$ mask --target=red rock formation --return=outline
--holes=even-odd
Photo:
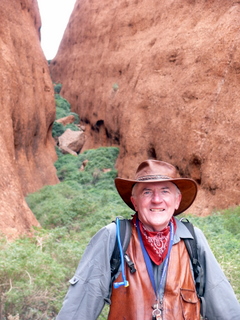
[[[54,184],[58,182],[53,162],[56,158],[53,140],[51,136],[51,125],[55,118],[55,105],[53,89],[46,60],[40,46],[40,27],[41,23],[36,0],[0,0],[0,88],[1,96],[0,119],[0,143],[1,147],[0,162],[1,173],[0,186],[0,232],[9,236],[10,238],[28,232],[32,225],[38,225],[37,221],[25,202],[24,197],[27,193],[34,192],[46,184]]]
[[[51,63],[51,73],[54,81],[62,83],[62,94],[71,103],[72,111],[77,112],[86,128],[87,139],[84,148],[93,148],[102,145],[120,145],[120,154],[117,166],[120,176],[131,177],[140,161],[150,157],[167,161],[177,166],[183,175],[194,178],[198,182],[200,191],[196,202],[191,211],[201,214],[207,213],[214,208],[223,208],[240,203],[240,181],[239,142],[240,114],[239,110],[240,96],[240,3],[233,0],[185,0],[163,1],[143,0],[97,1],[77,0],[76,4],[56,57]]]

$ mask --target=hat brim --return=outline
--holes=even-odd
[[[117,190],[119,194],[123,200],[131,209],[135,211],[134,207],[131,201],[131,195],[134,184],[141,182],[141,183],[164,182],[171,182],[175,184],[179,189],[181,193],[182,197],[179,207],[176,211],[175,209],[174,216],[175,216],[183,212],[189,208],[195,199],[197,194],[197,185],[195,181],[191,179],[185,178],[164,179],[162,180],[151,180],[143,181],[131,180],[120,178],[116,178],[115,181],[115,185]]]

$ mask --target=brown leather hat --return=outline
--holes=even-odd
[[[118,191],[120,195],[124,201],[130,208],[134,210],[134,207],[131,201],[131,195],[134,184],[141,182],[147,183],[152,182],[161,182],[166,181],[174,183],[179,189],[182,195],[182,198],[179,207],[175,212],[174,215],[178,215],[190,207],[196,197],[197,193],[197,185],[195,181],[191,179],[187,178],[181,178],[178,173],[175,167],[168,163],[162,161],[152,160],[147,160],[142,162],[137,169],[134,179],[125,179],[117,177],[115,180],[115,184]]]

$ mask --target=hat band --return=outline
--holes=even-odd
[[[170,177],[162,175],[149,175],[147,176],[143,176],[136,179],[138,181],[154,180],[164,180],[168,179],[167,180],[171,179]]]

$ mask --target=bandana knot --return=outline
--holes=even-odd
[[[168,250],[170,238],[170,225],[167,226],[167,227],[160,231],[156,232],[152,231],[148,231],[141,221],[139,221],[139,227],[143,242],[145,248],[148,254],[151,259],[156,265],[160,265],[166,257]],[[170,221],[172,222],[174,226],[174,230],[176,230],[176,223],[173,217]],[[137,218],[135,214],[133,217],[133,222],[135,227],[137,227],[136,224],[136,220]]]

